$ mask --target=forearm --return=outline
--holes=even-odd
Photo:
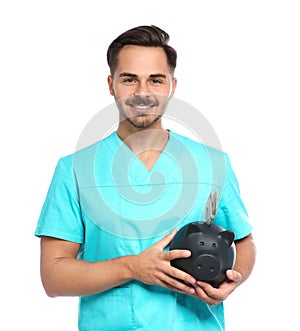
[[[45,290],[48,295],[52,297],[59,296],[84,296],[98,293],[125,283],[131,280],[132,277],[129,265],[132,257],[130,256],[126,256],[109,260],[97,262],[89,262],[68,257],[62,258],[58,258],[45,268],[42,268],[42,279]]]
[[[255,263],[256,251],[256,250],[252,235],[250,233],[250,235],[242,239],[235,242],[236,248],[236,260],[235,265],[233,269],[241,273],[242,277],[242,282],[246,280],[250,275],[253,269]]]
[[[176,259],[189,257],[191,253],[185,250],[164,251],[175,235],[177,231],[173,231],[148,248],[136,255],[130,255],[97,262],[91,262],[80,260],[76,258],[80,249],[80,244],[66,241],[49,237],[43,237],[41,241],[41,274],[42,280],[46,293],[50,296],[85,296],[99,293],[123,284],[131,280],[136,280],[146,284],[159,285],[174,290],[191,294],[195,292],[194,287],[187,284],[195,284],[196,280],[188,274],[178,269],[171,266],[170,261]]]

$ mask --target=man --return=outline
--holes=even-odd
[[[245,208],[240,198],[237,183],[227,155],[164,129],[162,125],[162,117],[175,91],[177,82],[174,73],[176,65],[176,51],[168,45],[169,35],[156,26],[140,26],[125,32],[113,41],[107,53],[111,73],[108,78],[109,91],[116,101],[119,111],[119,123],[117,131],[95,144],[62,159],[58,163],[36,230],[36,235],[41,237],[41,277],[46,293],[50,296],[80,296],[79,330],[224,330],[223,302],[251,273],[255,258],[255,249]],[[214,222],[235,232],[236,260],[233,270],[227,270],[227,279],[217,288],[197,280],[185,272],[171,266],[171,261],[178,258],[188,258],[192,253],[186,250],[167,250],[178,228],[189,222],[199,219],[205,208],[205,202],[214,186],[221,192],[218,212]],[[225,165],[218,168],[210,165],[215,162]],[[217,177],[222,179],[214,182]]]

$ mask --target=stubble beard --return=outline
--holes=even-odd
[[[165,111],[167,104],[169,98],[165,95],[153,95],[155,94],[146,96],[140,95],[136,95],[128,98],[124,100],[116,100],[119,110],[120,114],[120,118],[127,121],[130,125],[137,129],[146,129],[151,127],[161,119]],[[149,109],[144,112],[142,111],[139,113],[132,110],[135,106],[138,108],[142,106],[149,107]]]
[[[126,121],[130,123],[134,128],[141,129],[146,129],[151,127],[162,118],[162,114],[158,115],[140,114],[142,115],[138,115],[131,117],[125,117]]]

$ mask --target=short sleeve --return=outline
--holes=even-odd
[[[56,167],[45,201],[43,205],[36,229],[35,234],[37,236],[48,236],[79,243],[83,243],[84,230],[75,182],[73,172],[73,158],[69,156],[59,160]]]
[[[230,160],[227,154],[225,154],[225,164],[226,168],[225,173],[225,180],[223,192],[219,202],[218,211],[215,220],[216,223],[220,225],[226,229],[231,230],[235,233],[235,240],[241,239],[245,237],[252,232],[252,227],[249,222],[248,215],[245,205],[241,198],[239,186],[236,176],[232,168]]]

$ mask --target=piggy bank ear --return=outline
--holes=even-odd
[[[227,230],[222,232],[218,235],[229,244],[227,245],[230,246],[231,246],[234,240],[234,232],[229,230]]]
[[[190,223],[187,227],[185,235],[185,237],[187,237],[191,234],[193,233],[200,232],[198,227],[196,223]]]

